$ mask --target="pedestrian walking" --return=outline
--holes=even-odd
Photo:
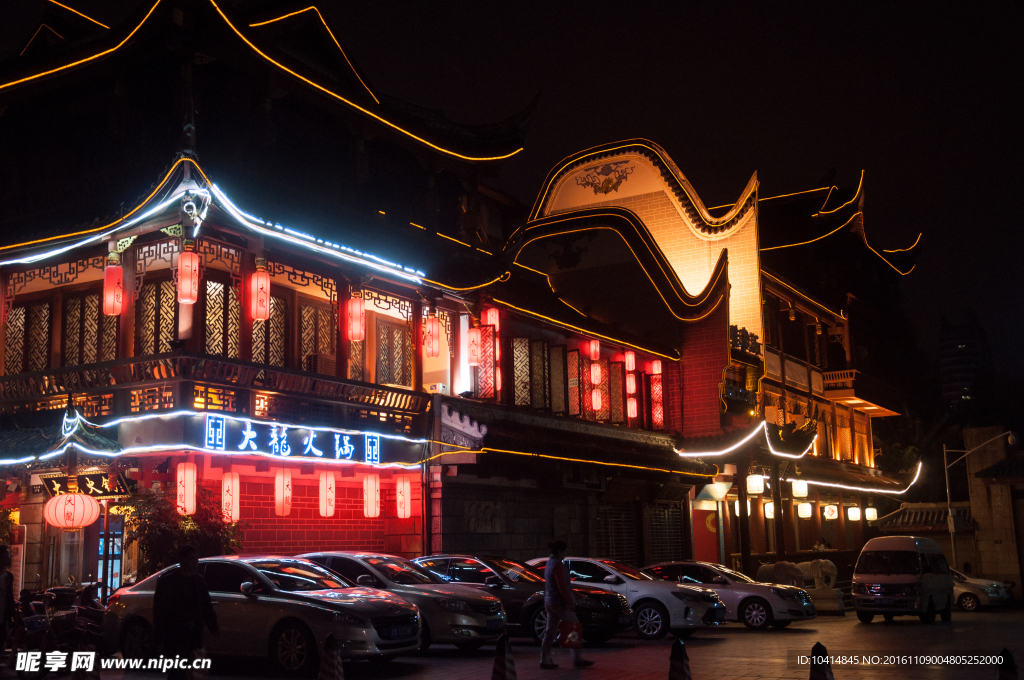
[[[548,545],[551,553],[545,567],[545,596],[544,603],[547,619],[541,647],[541,668],[546,670],[557,669],[558,665],[552,661],[552,648],[559,631],[561,621],[579,623],[571,588],[568,570],[564,562],[567,546],[565,542],[558,540]],[[593,661],[583,659],[579,649],[572,649],[573,665],[578,668],[593,666]]]
[[[220,634],[218,624],[205,580],[198,572],[198,551],[194,546],[186,545],[179,550],[179,567],[161,576],[157,583],[153,599],[154,640],[159,652],[168,657],[197,658],[202,650],[204,627],[209,629],[214,635]],[[167,674],[169,678],[187,678],[190,671],[183,669],[172,669]]]
[[[10,569],[13,562],[13,558],[10,548],[5,544],[0,544],[0,654],[2,654],[6,643],[7,637],[15,616],[16,608],[13,592],[14,588],[14,577]]]

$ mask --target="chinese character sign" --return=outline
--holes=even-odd
[[[380,436],[371,434],[364,434],[364,450],[365,458],[364,462],[368,464],[380,464]]]
[[[205,448],[212,450],[217,450],[221,451],[225,450],[226,432],[226,419],[222,416],[206,415],[206,424]]]

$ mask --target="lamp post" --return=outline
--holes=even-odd
[[[947,495],[947,523],[951,541],[951,554],[954,568],[959,569],[955,540],[955,525],[952,511],[949,476],[950,467],[990,443],[1008,435],[1008,443],[1012,445],[1016,443],[1016,435],[1011,431],[1006,431],[968,450],[959,450],[947,449],[946,445],[943,445],[943,458],[945,479]],[[951,463],[948,462],[948,453],[962,453],[962,455]]]

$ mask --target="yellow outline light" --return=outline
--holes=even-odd
[[[922,237],[923,233],[919,233],[914,243],[910,246],[906,248],[898,249],[892,249],[886,250],[884,248],[882,252],[890,253],[906,252],[911,250],[915,248],[918,244]]]
[[[828,214],[832,214],[838,211],[854,202],[860,194],[863,182],[865,171],[862,169],[858,186],[858,187],[853,197],[845,203],[834,209],[826,211],[824,210],[820,210],[811,217],[815,216]],[[828,199],[826,197],[826,204]]]
[[[475,290],[486,287],[494,283],[507,281],[510,276],[510,272],[506,271],[502,275],[482,284],[462,288],[450,286],[436,281],[431,280],[421,276],[421,280],[449,290],[462,292]]]
[[[53,29],[46,24],[42,22],[30,39],[23,48],[19,54],[19,57],[23,55],[25,51],[26,51],[33,42],[41,30],[45,28],[58,37],[59,39],[64,40],[63,36],[62,36]]]
[[[829,313],[841,319],[847,319],[841,312],[838,313],[830,309],[821,303],[811,298],[805,293],[802,292],[763,269],[761,269],[762,274],[768,277],[777,283],[787,288],[803,298],[818,306]]]
[[[454,238],[446,235],[442,233],[438,232],[436,235],[459,244],[468,248],[472,248],[473,247],[469,244]]]
[[[758,198],[758,202],[799,195],[816,192],[827,189],[827,187],[821,187],[819,188],[786,194],[762,198]],[[723,205],[707,208],[707,210],[716,210],[737,205],[734,203],[732,204]]]
[[[761,252],[810,244],[823,239],[837,232],[845,227],[854,219],[859,215],[863,214],[860,210],[851,216],[848,220],[838,227],[823,235],[807,241],[796,243],[770,247],[760,248]]]
[[[48,0],[48,2],[52,3],[85,19],[105,29],[110,30],[110,28],[104,24],[90,17],[79,11],[60,3],[55,0]]]
[[[324,27],[345,59],[352,71],[360,82],[378,105],[380,102],[373,92],[360,76],[349,58],[331,30],[318,9],[314,5],[307,8],[286,14],[276,18],[261,22],[249,24],[249,27],[254,27],[263,26],[284,19],[312,10],[316,13]]]

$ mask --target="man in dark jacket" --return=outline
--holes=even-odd
[[[179,550],[179,566],[160,577],[156,586],[153,603],[154,641],[159,652],[166,656],[194,657],[197,650],[203,647],[204,626],[216,635],[220,631],[205,581],[198,571],[198,551],[194,546],[186,545]],[[185,677],[188,671],[171,669],[167,677]]]
[[[567,568],[564,562],[567,546],[565,542],[559,540],[549,544],[551,554],[545,566],[545,591],[544,604],[547,617],[547,622],[541,645],[541,668],[547,670],[557,669],[558,665],[552,661],[552,647],[558,635],[561,621],[579,623]],[[573,664],[577,668],[585,668],[593,665],[593,661],[582,659],[579,649],[572,649]]]

